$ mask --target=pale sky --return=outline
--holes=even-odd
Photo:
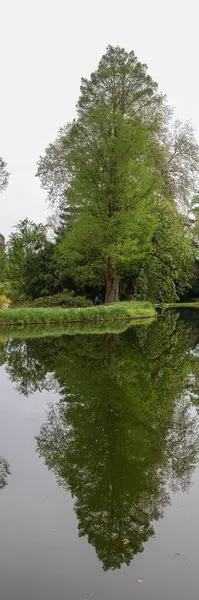
[[[191,120],[197,131],[196,135],[199,142],[199,38],[198,34],[199,4],[196,0],[163,0],[101,0],[97,2],[93,0],[0,0],[0,154],[8,164],[8,168],[11,174],[8,189],[0,196],[0,231],[7,237],[16,223],[27,216],[37,222],[45,221],[48,211],[45,199],[45,193],[40,187],[39,180],[35,178],[37,160],[48,144],[54,140],[60,126],[74,117],[75,104],[78,98],[81,75],[87,77],[96,67],[108,44],[123,46],[128,52],[133,49],[140,60],[148,64],[150,74],[159,84],[160,88],[168,97],[169,104],[174,106],[176,116],[182,120]]]

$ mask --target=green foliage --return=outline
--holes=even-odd
[[[177,307],[188,308],[194,308],[198,309],[199,307],[199,299],[194,299],[194,301],[192,302],[181,302],[181,301],[174,303],[176,302],[166,303],[162,303],[161,306],[162,308],[167,307],[165,308],[170,307],[175,308],[173,307],[179,308]],[[193,310],[192,312],[192,316],[196,316],[193,314]],[[158,304],[157,305],[158,307]]]
[[[6,256],[5,251],[0,248],[0,286],[3,281],[4,281],[6,274]]]
[[[11,284],[9,280],[4,280],[4,281],[0,283],[0,295],[5,295],[10,298],[12,298],[12,289]]]
[[[3,159],[3,158],[0,157],[0,192],[1,192],[6,189],[6,188],[8,184],[9,174],[7,170],[7,165]]]
[[[0,232],[0,284],[5,281],[6,277],[6,273],[7,261],[5,250],[5,241],[4,237]]]
[[[185,232],[185,218],[177,212],[173,202],[168,203],[162,201],[157,208],[157,213],[158,217],[156,227],[154,231],[152,249],[143,262],[136,283],[136,290],[139,294],[143,294],[152,301],[165,302],[169,302],[176,301],[179,297],[183,295],[185,289],[190,286],[193,278],[194,256],[194,251],[191,236],[189,231]]]
[[[77,295],[94,297],[96,292],[100,292],[107,302],[117,301],[135,293],[138,297],[160,302],[174,301],[183,296],[193,279],[197,296],[198,269],[193,275],[194,259],[196,268],[198,241],[198,198],[196,194],[199,168],[199,151],[191,124],[172,121],[172,112],[168,107],[156,84],[148,74],[146,65],[140,63],[133,52],[126,52],[123,48],[108,46],[95,71],[88,80],[83,78],[77,108],[77,118],[60,129],[54,143],[50,144],[38,161],[37,174],[54,210],[49,223],[55,234],[53,243],[49,241],[44,225],[34,223],[26,219],[19,222],[7,245],[7,255],[0,253],[0,281],[7,278],[11,283],[13,301],[17,303],[38,299],[38,306],[44,306],[42,298],[51,296],[66,289],[75,289]],[[0,189],[6,185],[8,175],[4,163],[0,158]],[[177,210],[189,206],[191,211],[185,219]],[[46,300],[45,306],[54,306],[54,301]],[[79,299],[77,306],[83,306],[83,301]],[[67,306],[75,306],[68,300]]]
[[[7,245],[8,269],[8,276],[11,283],[13,300],[17,300],[20,302],[25,298],[34,298],[42,294],[47,294],[52,291],[53,285],[53,277],[52,273],[53,269],[52,263],[53,249],[53,244],[47,240],[45,226],[41,224],[37,224],[25,218],[22,222],[21,220],[16,227],[16,232],[11,234]]]
[[[54,294],[53,296],[47,296],[39,298],[36,299],[32,304],[33,307],[42,307],[61,306],[70,308],[73,307],[86,307],[93,306],[93,302],[89,300],[82,296],[74,296],[76,295],[70,293],[66,290],[58,294]]]
[[[66,193],[67,205],[71,208],[72,224],[57,248],[57,263],[70,274],[74,273],[77,281],[93,284],[103,282],[107,276],[111,285],[111,280],[118,275],[124,263],[136,264],[150,248],[155,219],[151,208],[161,184],[161,179],[154,169],[154,162],[151,156],[150,136],[155,128],[154,122],[144,122],[139,112],[139,103],[155,105],[160,103],[161,99],[156,93],[156,86],[147,75],[145,67],[139,64],[132,53],[128,55],[122,50],[109,48],[106,56],[102,58],[96,73],[92,75],[89,82],[83,81],[78,106],[78,120],[69,126],[65,141],[67,173],[72,173],[69,187]],[[119,84],[123,80],[124,92],[122,99]],[[108,300],[119,299],[110,291]],[[112,87],[112,78],[117,82],[117,86]],[[135,80],[137,89],[136,98],[134,92]],[[101,93],[102,86],[104,90],[103,99]]]
[[[185,204],[194,188],[198,171],[198,148],[190,124],[172,123],[171,114],[155,83],[148,74],[146,66],[139,63],[133,52],[128,53],[122,48],[109,46],[98,67],[88,80],[82,79],[80,96],[77,107],[77,119],[60,130],[56,141],[48,147],[44,156],[40,157],[37,174],[40,178],[42,185],[47,191],[49,200],[60,212],[61,218],[55,257],[57,269],[72,277],[77,285],[97,286],[102,290],[106,284],[106,301],[119,300],[119,286],[124,287],[126,273],[131,274],[131,280],[138,278],[137,289],[146,288],[146,297],[166,300],[177,298],[189,284],[193,258],[190,240],[185,230],[185,224],[178,214],[174,200],[181,206]],[[181,266],[179,258],[181,252],[182,256]]]

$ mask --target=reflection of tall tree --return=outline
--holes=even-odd
[[[150,521],[161,516],[166,497],[163,484],[163,479],[157,472],[157,453],[147,438],[143,436],[142,425],[136,422],[134,415],[128,404],[122,405],[126,397],[110,399],[107,403],[95,397],[91,400],[73,398],[66,406],[65,402],[55,405],[50,411],[47,424],[42,427],[38,442],[39,451],[45,458],[47,464],[57,474],[59,482],[68,487],[76,498],[75,507],[79,523],[79,535],[88,535],[88,540],[95,548],[106,569],[119,567],[122,562],[129,563],[133,554],[142,550],[143,543],[154,532]]]
[[[0,456],[0,490],[7,486],[7,477],[10,473],[9,463],[8,462],[4,457]]]
[[[75,507],[79,523],[79,535],[87,535],[90,543],[94,546],[105,569],[118,567],[125,561],[128,565],[134,554],[143,549],[143,544],[154,531],[150,522],[161,517],[165,503],[169,501],[165,484],[169,475],[175,487],[178,481],[185,488],[189,483],[197,453],[197,437],[194,418],[190,412],[189,401],[184,394],[193,362],[187,351],[192,335],[183,325],[177,326],[176,318],[171,316],[169,320],[163,320],[150,328],[139,328],[134,336],[129,332],[120,339],[116,337],[91,338],[87,344],[82,338],[68,341],[59,340],[59,361],[55,366],[55,372],[62,390],[62,401],[51,407],[47,422],[42,428],[38,440],[39,451],[49,468],[54,470],[60,483],[68,488],[76,498]]]
[[[14,339],[7,342],[4,356],[6,361],[6,370],[8,373],[10,378],[17,386],[18,392],[26,396],[42,389],[49,389],[50,385],[50,380],[47,376],[47,371],[46,366],[41,359],[41,350],[38,355],[38,357],[36,348],[37,342],[36,340],[29,340],[28,342],[20,341]]]
[[[119,567],[124,561],[128,564],[134,555],[143,549],[143,544],[153,533],[152,521],[161,517],[165,505],[169,500],[166,483],[169,477],[173,486],[182,485],[184,490],[189,483],[197,453],[197,434],[195,426],[195,417],[190,410],[189,398],[185,393],[190,383],[190,372],[193,377],[199,366],[194,355],[189,353],[189,347],[194,345],[195,333],[173,314],[167,318],[163,318],[149,327],[136,327],[122,335],[47,338],[41,340],[29,339],[25,342],[10,341],[6,347],[7,371],[21,393],[29,394],[38,389],[49,388],[49,373],[53,374],[54,380],[58,382],[61,396],[60,401],[52,406],[38,438],[38,449],[48,467],[54,471],[60,484],[69,489],[75,498],[75,508],[78,518],[80,535],[87,535],[89,541],[94,547],[105,569]]]

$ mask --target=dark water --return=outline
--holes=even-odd
[[[64,336],[44,339],[10,340],[0,345],[0,455],[0,584],[1,600],[110,600],[175,600],[198,600],[199,590],[198,560],[199,552],[199,426],[198,415],[199,393],[199,313],[193,314],[184,311],[180,316],[176,313],[167,314],[149,326],[134,327],[122,334]]]

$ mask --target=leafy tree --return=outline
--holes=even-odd
[[[26,283],[26,288],[28,296],[34,299],[42,296],[46,296],[55,292],[55,266],[53,261],[54,247],[53,243],[45,239],[44,246],[37,252],[32,252],[32,254],[27,257],[26,268],[26,273],[25,277]]]
[[[179,297],[183,295],[184,290],[191,286],[194,272],[194,250],[190,233],[185,231],[186,227],[186,218],[181,214],[177,212],[174,202],[162,201],[157,209],[157,224],[153,236],[151,252],[143,260],[137,275],[136,288],[136,292],[153,301],[165,302],[166,301],[177,301]]]
[[[94,284],[99,277],[99,269],[106,280],[106,301],[119,300],[119,278],[121,266],[125,262],[136,262],[148,251],[154,223],[154,214],[148,210],[153,204],[160,182],[159,178],[154,171],[154,165],[150,151],[150,135],[156,128],[155,120],[140,118],[149,105],[156,111],[162,99],[157,93],[157,86],[146,73],[146,67],[138,62],[133,53],[128,54],[118,48],[114,49],[109,47],[107,53],[100,62],[97,72],[91,76],[90,81],[82,80],[81,95],[78,104],[78,119],[70,126],[65,142],[67,150],[66,160],[71,177],[67,195],[67,203],[73,209],[73,226],[57,250],[60,261],[64,258],[67,263],[66,268],[74,271],[81,280]],[[90,252],[94,260],[88,260]]]
[[[36,176],[40,178],[42,187],[47,191],[49,205],[53,208],[60,209],[65,206],[65,192],[67,185],[67,180],[68,174],[66,162],[66,150],[64,142],[67,135],[68,128],[66,124],[64,127],[60,128],[55,142],[50,144],[47,148],[44,156],[41,156],[37,164],[37,172]]]
[[[77,283],[102,287],[106,281],[106,301],[119,300],[119,284],[127,270],[132,276],[145,266],[147,256],[151,257],[152,269],[154,273],[154,232],[159,228],[159,215],[164,199],[164,211],[167,215],[166,219],[169,223],[170,205],[173,198],[182,206],[188,198],[196,183],[196,175],[198,168],[198,148],[190,125],[177,122],[172,126],[171,115],[162,96],[158,93],[157,86],[148,74],[146,66],[139,63],[133,52],[128,53],[122,48],[109,46],[98,67],[88,80],[82,78],[81,93],[77,107],[77,119],[60,130],[56,141],[48,147],[44,156],[39,159],[37,172],[52,204],[58,207],[63,218],[65,197],[65,220],[67,227],[64,235],[63,221],[61,228],[61,240],[57,248],[56,257],[58,269],[69,275],[73,274]],[[176,294],[175,280],[179,284],[180,272],[184,274],[182,282],[187,283],[185,275],[188,269],[179,268],[176,249],[173,256],[171,251],[170,272],[177,271],[177,277],[171,277],[170,293]],[[183,230],[181,226],[181,244],[185,246],[189,242],[183,239]],[[162,271],[159,258],[155,270]],[[173,216],[176,207],[173,202]]]
[[[159,147],[156,144],[154,156],[156,167],[160,172],[164,181],[164,196],[168,198],[172,197],[175,199],[177,206],[183,209],[187,208],[194,192],[198,189],[199,159],[199,148],[194,135],[194,130],[192,126],[189,122],[182,123],[178,120],[173,122],[172,118],[172,111],[168,111],[164,120],[163,125],[159,130],[157,135],[159,142]],[[153,145],[152,152],[154,152]]]
[[[46,234],[46,227],[41,224],[36,224],[26,218],[15,227],[16,231],[10,235],[7,246],[8,268],[8,276],[11,283],[13,292],[16,299],[21,296],[35,298],[43,294],[51,293],[54,284],[52,256],[53,258],[53,244],[48,241]]]
[[[0,192],[1,192],[6,188],[8,184],[9,174],[7,170],[7,165],[3,159],[3,158],[0,157]]]

